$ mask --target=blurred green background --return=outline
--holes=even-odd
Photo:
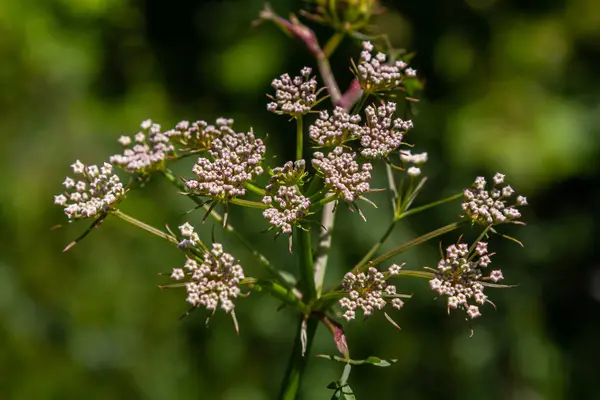
[[[74,160],[98,164],[119,151],[118,135],[136,133],[141,120],[151,118],[168,128],[181,119],[214,121],[217,116],[234,117],[239,131],[252,127],[284,161],[293,156],[294,127],[265,109],[271,79],[285,72],[296,73],[303,65],[316,66],[301,43],[290,40],[270,24],[250,27],[262,7],[262,0],[186,1],[132,0],[2,0],[0,7],[0,129],[2,133],[0,211],[0,399],[268,399],[276,397],[296,328],[295,316],[270,298],[254,295],[237,303],[241,334],[237,338],[228,317],[219,312],[206,330],[201,311],[178,322],[186,308],[183,291],[158,291],[167,278],[156,275],[183,263],[180,251],[113,218],[66,254],[60,251],[87,227],[87,222],[68,224],[60,207],[51,204]],[[600,267],[597,235],[600,198],[600,78],[600,2],[593,0],[433,0],[388,2],[389,13],[374,20],[378,30],[389,34],[394,45],[417,52],[413,63],[427,83],[409,141],[431,156],[425,170],[430,179],[419,204],[458,192],[480,174],[507,173],[508,181],[532,204],[523,211],[529,226],[504,228],[524,242],[525,248],[497,239],[490,245],[497,253],[492,264],[503,269],[506,282],[520,284],[515,289],[488,291],[498,310],[486,305],[470,339],[468,325],[458,314],[447,317],[442,300],[435,300],[425,280],[402,280],[398,290],[415,294],[402,311],[392,313],[404,330],[398,332],[381,316],[347,325],[347,337],[354,359],[372,355],[400,359],[393,368],[355,367],[350,381],[360,399],[600,399],[597,364],[600,357]],[[382,206],[377,211],[366,208],[368,223],[341,207],[327,281],[333,285],[384,231],[390,213],[384,193],[370,197]],[[156,226],[178,225],[192,205],[163,180],[154,179],[144,192],[130,193],[122,209]],[[261,250],[289,272],[296,269],[285,240],[272,241],[272,234],[258,235],[265,225],[258,213],[235,210],[229,218]],[[458,202],[408,219],[398,226],[386,248],[455,220],[461,209]],[[340,377],[342,365],[312,357],[304,385],[304,399],[329,398],[324,385]],[[343,88],[349,83],[348,58],[358,56],[359,46],[347,39],[335,55],[333,67]],[[412,269],[437,262],[437,240],[397,258]],[[248,274],[262,274],[246,251],[217,228],[215,233],[244,264]],[[321,327],[313,349],[317,353],[336,353],[329,334]],[[271,1],[282,16],[302,6],[298,1]],[[456,241],[457,233],[443,237],[444,245]],[[203,214],[194,212],[188,219],[198,224]],[[324,42],[330,32],[320,27],[317,32]]]

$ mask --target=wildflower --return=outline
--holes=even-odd
[[[341,283],[341,290],[347,294],[339,300],[339,304],[345,310],[343,317],[348,321],[355,319],[355,309],[360,308],[363,312],[363,316],[370,316],[376,310],[382,310],[388,303],[387,298],[396,295],[396,287],[387,283],[385,275],[372,266],[366,274],[362,272],[356,275],[350,272],[345,275]],[[400,309],[404,303],[398,298],[392,298],[391,303],[394,308]],[[389,270],[391,276],[399,269],[398,265],[392,265]]]
[[[394,119],[394,114],[396,111],[396,104],[392,102],[388,102],[377,106],[370,105],[365,109],[366,119],[366,126],[360,131],[361,143],[362,148],[361,153],[364,157],[373,158],[387,157],[391,153],[399,148],[402,143],[403,136],[407,131],[413,127],[412,120],[405,121],[399,118]]]
[[[478,306],[468,302],[472,300],[479,304],[484,304],[487,300],[487,296],[483,293],[484,289],[483,281],[490,280],[496,282],[502,278],[501,270],[493,270],[488,277],[484,277],[483,270],[490,262],[486,242],[478,242],[474,254],[469,252],[468,244],[461,243],[449,246],[446,250],[446,256],[438,264],[434,278],[430,280],[430,288],[440,295],[446,296],[448,309],[463,309],[471,319],[481,315]]]
[[[392,64],[386,63],[387,57],[385,54],[380,52],[375,55],[372,54],[373,46],[370,42],[366,41],[362,43],[363,49],[356,70],[356,74],[362,89],[369,93],[394,90],[402,85],[405,79],[416,77],[416,70],[407,67],[409,66],[404,61],[397,61]]]
[[[100,168],[94,165],[86,166],[78,160],[71,166],[74,173],[81,176],[81,180],[76,182],[73,178],[67,177],[63,183],[68,192],[54,196],[54,203],[63,207],[65,213],[69,219],[81,219],[94,217],[106,212],[120,201],[125,194],[125,190],[117,175],[112,174],[112,168],[111,164],[106,163]]]
[[[311,203],[309,199],[301,194],[296,184],[304,175],[304,168],[305,164],[304,160],[299,160],[294,163],[288,162],[282,167],[275,168],[269,184],[265,188],[267,193],[262,200],[264,204],[271,205],[263,213],[263,217],[268,220],[270,225],[280,229],[282,233],[292,235],[292,226],[307,215]]]
[[[497,187],[504,182],[505,175],[498,173],[493,178],[493,187],[489,190],[486,189],[486,182],[484,177],[477,177],[472,188],[465,189],[464,194],[464,200],[462,207],[465,211],[467,215],[474,223],[478,223],[483,225],[496,224],[519,219],[521,215],[516,206],[522,206],[527,204],[526,198],[522,196],[518,196],[514,205],[507,205],[508,200],[514,195],[515,191],[508,185],[502,188]]]
[[[361,166],[355,161],[356,153],[345,153],[342,147],[338,146],[326,156],[320,152],[315,152],[312,162],[313,166],[323,174],[324,178],[324,182],[331,190],[345,201],[350,203],[353,202],[364,193],[370,190],[370,185],[372,165],[369,163],[365,163]]]
[[[267,105],[267,110],[280,114],[286,114],[296,117],[308,113],[317,102],[318,93],[316,77],[309,78],[312,71],[310,67],[304,67],[301,71],[301,75],[297,76],[292,79],[287,73],[280,76],[279,79],[274,79],[271,85],[276,91],[274,96],[268,96],[274,101]]]
[[[174,268],[171,277],[178,281],[183,281],[187,294],[186,301],[195,307],[203,307],[213,312],[219,307],[227,313],[231,312],[235,307],[233,301],[240,293],[239,284],[244,278],[244,273],[242,268],[229,253],[225,253],[221,244],[213,243],[211,251],[204,251],[203,261],[199,262],[191,259],[186,260],[184,269],[180,268]]]
[[[257,139],[252,132],[247,133],[233,133],[227,134],[213,140],[212,145],[208,152],[212,159],[206,158],[199,158],[192,170],[197,175],[197,180],[186,180],[187,187],[194,193],[223,200],[245,195],[245,183],[252,180],[257,176],[263,173],[263,169],[260,165],[266,149],[261,139]]]
[[[319,117],[314,124],[309,127],[309,136],[318,146],[338,146],[348,140],[358,136],[361,129],[359,124],[361,119],[359,115],[350,115],[342,107],[336,107],[331,115],[325,110],[320,112]]]
[[[112,155],[109,160],[112,165],[123,167],[126,171],[144,174],[163,168],[167,156],[173,153],[175,149],[169,140],[169,136],[161,132],[161,126],[152,122],[151,120],[144,120],[141,125],[143,132],[139,132],[134,136],[134,140],[127,136],[121,136],[118,141],[125,148],[122,154]]]

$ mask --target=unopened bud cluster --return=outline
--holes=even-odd
[[[516,207],[527,205],[527,201],[525,197],[517,195],[515,204],[507,205],[507,202],[512,198],[515,193],[511,186],[500,187],[504,182],[505,175],[498,173],[493,178],[493,184],[491,189],[487,189],[484,177],[477,177],[472,188],[465,189],[464,194],[464,200],[462,207],[466,214],[473,222],[485,225],[501,223],[517,219],[522,216]]]
[[[112,173],[112,165],[107,163],[100,167],[94,165],[86,166],[78,160],[72,166],[73,172],[82,178],[78,180],[68,177],[62,182],[67,191],[65,194],[60,194],[54,197],[54,203],[63,207],[65,213],[69,219],[80,219],[94,217],[107,211],[121,200],[125,193],[125,190],[118,176]]]
[[[356,153],[352,153],[344,152],[344,147],[338,146],[326,156],[320,152],[315,152],[312,162],[313,166],[323,175],[325,185],[333,192],[349,203],[353,202],[364,193],[370,191],[370,185],[372,165],[369,163],[365,163],[360,166],[356,160]]]
[[[310,207],[311,203],[309,199],[300,193],[296,182],[301,180],[304,175],[305,164],[304,160],[299,160],[293,163],[289,161],[282,167],[275,168],[269,184],[265,188],[267,194],[262,199],[263,203],[271,206],[263,211],[263,217],[268,220],[270,225],[280,229],[282,233],[291,235],[293,225],[306,216]]]
[[[186,185],[193,193],[220,199],[228,199],[245,194],[245,183],[252,180],[257,176],[263,173],[263,169],[260,165],[266,149],[261,139],[255,137],[252,132],[242,133],[229,132],[218,138],[214,139],[208,153],[212,159],[201,157],[192,168],[198,179],[186,181]]]
[[[363,49],[357,67],[357,77],[363,90],[367,92],[377,92],[393,90],[401,86],[406,78],[416,77],[416,71],[408,67],[407,63],[400,61],[390,64],[386,63],[387,58],[386,54],[379,52],[375,55],[371,54],[374,48],[370,42],[366,41],[362,43]]]
[[[280,114],[287,114],[293,116],[299,116],[308,113],[316,103],[318,94],[316,77],[309,78],[312,71],[310,67],[304,67],[301,71],[301,75],[297,76],[292,79],[287,73],[280,76],[280,79],[274,79],[271,85],[276,91],[274,96],[268,96],[274,101],[267,105],[267,110]]]
[[[111,156],[109,160],[111,164],[124,168],[127,172],[144,173],[148,173],[162,168],[168,155],[173,154],[174,150],[174,146],[170,143],[169,136],[161,131],[161,126],[148,119],[141,123],[141,127],[143,131],[137,133],[132,138],[128,136],[121,136],[118,141],[125,148],[122,154],[115,155]]]
[[[478,304],[483,305],[487,300],[482,282],[488,280],[497,282],[503,279],[502,270],[492,270],[488,277],[484,277],[482,269],[487,268],[491,261],[486,242],[478,242],[474,250],[474,254],[470,253],[468,245],[463,243],[449,246],[446,251],[446,257],[439,261],[435,277],[430,280],[430,288],[440,295],[447,296],[447,303],[448,309],[463,309],[471,319],[481,316],[478,305],[470,304],[471,300]]]
[[[409,120],[405,121],[399,118],[393,118],[396,111],[396,104],[392,102],[387,102],[378,106],[370,105],[365,109],[366,119],[366,125],[360,132],[362,150],[361,155],[368,158],[377,158],[386,157],[401,146],[403,137],[406,132],[413,127],[413,123]]]
[[[319,117],[309,128],[309,137],[319,146],[324,146],[331,147],[340,145],[347,140],[358,136],[361,129],[359,124],[361,119],[359,115],[351,115],[340,107],[336,107],[331,115],[325,110],[320,112]]]
[[[234,120],[225,118],[218,118],[215,125],[209,125],[206,121],[200,120],[191,123],[188,121],[181,121],[171,130],[164,133],[174,141],[177,141],[192,150],[206,150],[210,148],[214,139],[227,135],[234,135],[235,133],[232,128]]]
[[[387,298],[396,295],[396,286],[386,283],[386,276],[373,267],[370,267],[366,274],[362,272],[356,275],[350,272],[345,275],[341,283],[341,290],[349,295],[339,300],[339,304],[345,310],[343,317],[348,321],[355,319],[356,315],[356,309],[360,308],[363,312],[364,317],[369,316],[376,310],[381,310],[386,306],[388,302]],[[392,298],[391,303],[394,308],[400,309],[404,304],[402,300],[398,298]],[[394,264],[389,269],[389,275],[394,275],[398,274],[400,270],[400,266]]]
[[[195,307],[203,307],[214,312],[219,307],[228,313],[236,307],[233,301],[240,293],[240,283],[244,276],[243,268],[237,263],[232,255],[224,252],[221,244],[213,243],[211,251],[205,251],[202,262],[192,258],[187,259],[183,268],[174,268],[171,275],[173,279],[184,282],[187,294],[186,301]],[[187,223],[179,227],[184,239],[179,247],[185,248],[197,245],[199,241],[198,237],[191,224]]]

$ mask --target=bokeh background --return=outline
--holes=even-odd
[[[141,120],[151,118],[168,128],[181,119],[214,121],[217,116],[235,117],[238,130],[253,128],[280,157],[274,163],[293,157],[294,126],[264,109],[271,78],[314,64],[301,43],[289,39],[270,24],[250,27],[262,7],[262,0],[192,1],[126,0],[3,0],[0,4],[0,237],[0,399],[268,399],[276,397],[296,328],[295,316],[270,298],[256,295],[238,302],[239,338],[228,317],[218,313],[206,330],[200,311],[181,321],[177,319],[186,309],[183,292],[157,290],[167,277],[156,275],[183,263],[179,250],[113,218],[66,254],[60,251],[87,227],[86,223],[67,224],[61,208],[51,203],[74,159],[98,164],[119,151],[118,135],[136,133]],[[597,235],[600,198],[600,78],[600,2],[593,0],[433,0],[388,2],[389,13],[374,21],[379,31],[388,33],[394,45],[417,52],[413,62],[426,85],[409,140],[431,156],[425,170],[430,179],[419,204],[458,192],[480,174],[506,173],[509,181],[532,204],[523,211],[528,227],[505,227],[505,232],[521,239],[526,248],[496,238],[494,263],[517,289],[489,291],[499,310],[487,306],[473,325],[475,335],[469,338],[469,325],[458,315],[447,316],[442,300],[435,300],[425,281],[407,279],[398,284],[400,291],[416,294],[395,317],[404,330],[398,332],[381,316],[347,325],[347,336],[354,359],[372,355],[400,359],[392,368],[356,367],[350,381],[360,399],[600,399],[597,364],[600,357],[600,267]],[[381,207],[376,212],[367,208],[368,223],[340,208],[327,282],[333,285],[385,230],[390,211],[384,194],[371,196]],[[130,193],[122,210],[157,226],[180,224],[192,205],[163,180],[154,179],[143,192]],[[284,239],[273,242],[271,234],[257,234],[265,227],[259,213],[235,210],[230,221],[281,267],[293,273],[295,266]],[[405,220],[396,230],[386,248],[457,219],[461,207],[457,202]],[[324,385],[340,377],[342,365],[312,357],[304,385],[304,399],[329,398]],[[347,39],[334,56],[333,67],[343,88],[349,81],[348,60],[359,53],[358,45]],[[438,241],[403,254],[408,269],[436,263]],[[216,228],[216,234],[253,274],[263,274],[243,247]],[[313,351],[332,355],[335,351],[329,333],[320,328]],[[281,15],[300,8],[300,1],[271,1]],[[188,219],[199,224],[203,214],[193,212]],[[444,245],[456,241],[457,232],[443,238]],[[325,41],[330,31],[318,27],[318,35]]]

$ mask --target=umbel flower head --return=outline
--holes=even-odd
[[[527,205],[527,201],[525,197],[521,196],[516,197],[515,203],[508,205],[507,204],[516,192],[509,186],[500,187],[504,182],[505,175],[498,173],[493,178],[493,184],[491,189],[486,189],[486,182],[484,177],[477,177],[472,188],[465,189],[464,194],[464,200],[462,207],[466,214],[474,223],[478,223],[484,225],[496,224],[516,220],[522,216],[516,207]]]
[[[227,135],[235,134],[232,128],[234,120],[225,118],[218,118],[215,125],[210,125],[205,121],[201,120],[190,123],[189,121],[180,121],[175,128],[164,133],[172,140],[175,140],[184,145],[190,150],[204,151],[210,148],[214,139]]]
[[[346,202],[352,203],[363,194],[370,190],[370,185],[372,165],[367,163],[360,165],[356,161],[356,153],[350,153],[344,152],[344,147],[338,146],[326,156],[320,152],[315,152],[312,162],[313,166],[323,175],[324,183],[333,192]]]
[[[78,160],[72,166],[73,172],[81,177],[76,179],[67,177],[63,183],[67,191],[54,197],[54,203],[63,207],[66,215],[71,219],[79,219],[95,217],[106,212],[117,204],[125,194],[125,190],[118,176],[112,173],[112,165],[107,163],[100,167],[93,165],[87,166]]]
[[[446,250],[446,256],[439,261],[434,278],[430,280],[430,288],[440,295],[446,296],[448,309],[463,309],[471,319],[481,316],[478,304],[482,305],[487,301],[487,297],[484,293],[484,286],[482,282],[488,281],[497,282],[503,279],[502,270],[492,270],[488,276],[484,276],[483,269],[486,269],[491,262],[487,247],[487,242],[478,242],[473,253],[470,253],[468,245],[464,243],[449,246]]]
[[[174,268],[171,275],[174,280],[184,283],[187,294],[186,301],[195,307],[203,307],[212,312],[221,307],[227,314],[236,308],[233,301],[240,293],[240,283],[244,276],[243,269],[230,254],[223,251],[223,245],[213,242],[211,250],[204,250],[203,259],[188,258],[182,268]],[[191,224],[187,223],[179,227],[184,240],[179,244],[181,248],[198,247],[199,239]]]
[[[320,112],[319,117],[309,128],[309,136],[318,146],[329,147],[338,146],[342,144],[346,141],[360,135],[361,126],[359,124],[361,119],[359,115],[351,115],[340,107],[336,107],[330,117],[328,111],[324,110]]]
[[[362,89],[368,93],[381,92],[393,90],[403,85],[404,79],[416,77],[416,71],[408,66],[408,64],[402,61],[397,61],[392,64],[386,63],[387,59],[386,54],[379,52],[375,55],[371,54],[374,48],[370,42],[366,41],[362,43],[363,49],[355,72]]]
[[[283,234],[292,235],[292,226],[297,223],[307,215],[311,203],[309,199],[300,193],[297,184],[305,174],[304,172],[305,164],[304,160],[299,160],[294,163],[290,161],[283,166],[275,168],[269,184],[265,188],[267,194],[262,198],[263,203],[271,206],[264,211],[263,215],[270,225],[279,229]]]
[[[339,304],[345,310],[343,317],[348,321],[355,319],[356,315],[355,310],[358,308],[362,309],[364,317],[371,316],[374,310],[382,310],[388,303],[388,299],[396,295],[396,286],[386,283],[386,276],[373,267],[370,267],[366,274],[362,272],[356,275],[350,272],[345,275],[341,283],[341,290],[348,295],[339,300]],[[394,308],[399,309],[404,305],[403,301],[399,298],[392,298],[390,301]],[[398,274],[401,267],[395,264],[389,267],[389,275],[394,275]]]
[[[267,95],[273,100],[267,106],[268,110],[278,114],[286,114],[296,117],[308,113],[317,103],[317,99],[320,91],[317,91],[317,82],[316,77],[309,78],[312,71],[310,67],[304,67],[301,71],[301,75],[297,76],[292,79],[287,73],[282,75],[277,79],[273,80],[271,85],[276,91],[274,96]]]
[[[109,160],[111,164],[124,168],[127,172],[133,172],[143,174],[162,169],[168,155],[173,154],[175,148],[170,142],[168,135],[161,132],[161,126],[152,122],[149,118],[141,123],[142,131],[134,135],[133,139],[128,136],[121,136],[118,141],[125,148],[122,154],[115,155],[111,156]]]
[[[413,127],[413,123],[409,120],[405,121],[399,118],[393,118],[396,111],[396,104],[392,102],[387,102],[378,106],[370,105],[365,109],[366,119],[366,125],[360,132],[362,150],[361,155],[368,158],[385,158],[401,146],[403,137],[406,132]]]
[[[215,138],[209,151],[210,158],[200,157],[192,170],[197,175],[197,180],[189,180],[185,183],[192,193],[221,200],[225,200],[245,194],[245,183],[252,180],[257,176],[263,173],[263,169],[260,165],[266,149],[261,139],[255,137],[253,133],[228,133],[219,138]]]

